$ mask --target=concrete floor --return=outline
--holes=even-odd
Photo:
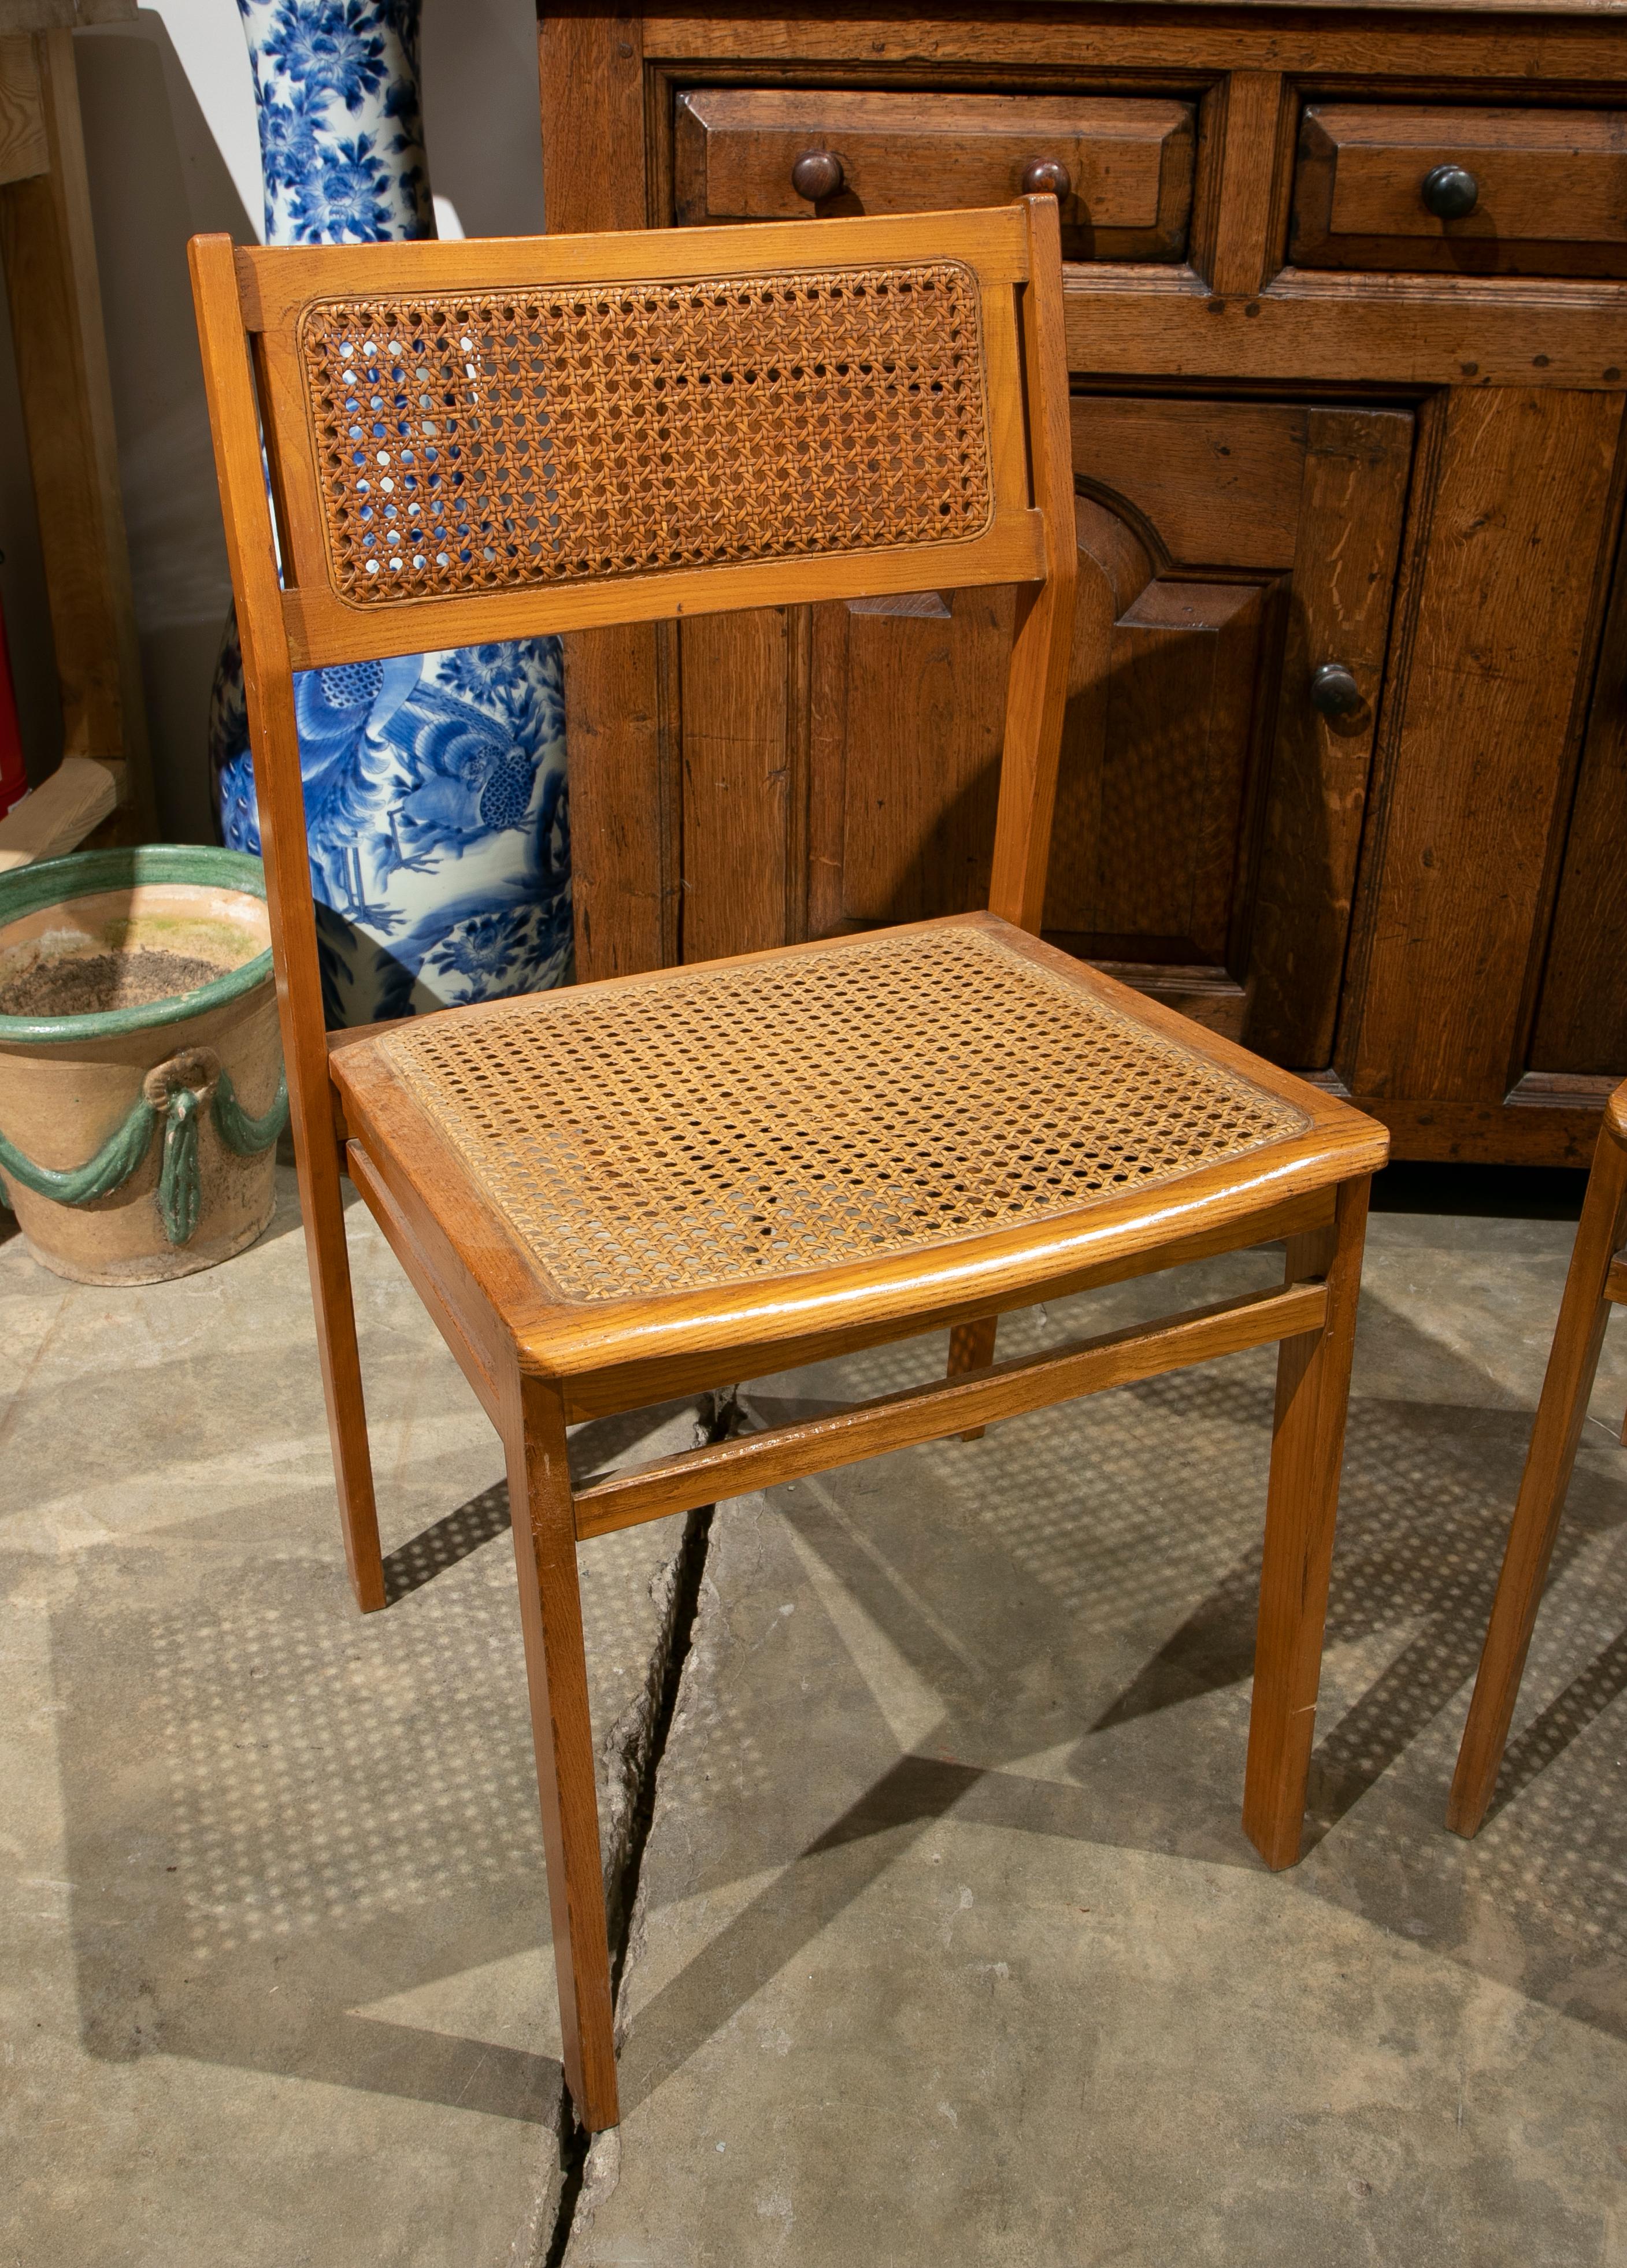
[[[1567,1221],[1379,1213],[1372,1228],[1307,1857],[1292,1874],[1266,1875],[1238,1828],[1271,1366],[1255,1355],[720,1507],[654,1799],[622,2000],[624,2121],[560,2205],[557,2036],[497,1445],[378,1241],[352,1216],[380,1484],[401,1597],[387,1615],[357,1619],[342,1580],[294,1214],[250,1256],[187,1285],[113,1294],[64,1285],[0,1246],[7,1686],[4,2117],[12,2191],[0,2257],[39,2268],[230,2261],[669,2268],[742,2263],[1050,2264],[1627,2264],[1627,1631],[1626,1336],[1609,1340],[1497,1812],[1472,1846],[1446,1834],[1440,1811],[1572,1233]],[[583,1550],[606,1790],[637,1774],[673,1604],[671,1523]],[[1252,1255],[1014,1321],[1005,1352],[1270,1278]],[[904,1382],[942,1359],[923,1344],[757,1385],[755,1421]],[[651,1452],[629,1425],[581,1441],[585,1464]]]
[[[352,1206],[350,1239],[393,1606],[360,1618],[343,1573],[292,1173],[283,1173],[274,1226],[252,1252],[168,1286],[105,1291],[68,1284],[35,1267],[15,1234],[0,1249],[0,1584],[5,1596],[0,2105],[0,2260],[9,2268],[137,2268],[205,2260],[251,2268],[501,2267],[547,2247],[557,2203],[562,2081],[541,1838],[500,1447],[366,1214]],[[583,1572],[607,1867],[616,1873],[671,1623],[672,1566],[683,1522],[667,1521],[607,1540]],[[574,1447],[585,1469],[695,1439],[689,1410],[581,1429]]]

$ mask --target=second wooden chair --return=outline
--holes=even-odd
[[[1519,1493],[1448,1801],[1447,1825],[1465,1837],[1478,1832],[1494,1793],[1612,1306],[1627,1300],[1627,1083],[1611,1094],[1597,1144]]]

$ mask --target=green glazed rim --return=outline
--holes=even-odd
[[[210,846],[150,845],[75,853],[0,873],[0,927],[51,905],[139,884],[181,884],[229,888],[264,901],[267,895],[262,862],[250,855]],[[189,992],[127,1008],[56,1017],[0,1016],[0,1045],[87,1042],[116,1037],[195,1018],[249,993],[273,975],[270,949]]]

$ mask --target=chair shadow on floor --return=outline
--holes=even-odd
[[[508,1524],[506,1489],[493,1484],[390,1555],[398,1613],[355,1617],[335,1557],[258,1559],[249,1585],[236,1561],[202,1555],[180,1598],[159,1555],[110,1544],[88,1550],[54,1635],[80,2012],[89,2052],[114,2060],[162,2052],[549,2123],[559,2102],[541,1838],[511,1553],[483,1551]],[[828,1705],[843,1717],[841,1780],[784,1773],[785,1704],[758,1648],[711,1731],[713,1762],[789,1778],[793,1792],[718,1854],[728,1880],[777,1870],[692,1962],[635,2013],[623,2066],[630,2103],[679,2065],[934,1822],[950,1814],[1065,1841],[1135,1847],[1240,1867],[1256,1866],[1238,1823],[1271,1391],[1270,1358],[1244,1357],[1010,1424],[975,1445],[941,1442],[773,1497],[764,1521],[793,1583],[806,1563],[820,1565],[900,1656],[928,1700],[921,1736],[900,1742],[832,1624]],[[1627,1637],[1603,1618],[1623,1588],[1627,1493],[1589,1470],[1578,1473],[1498,1816],[1469,1845],[1440,1825],[1447,1778],[1523,1454],[1528,1413],[1476,1405],[1485,1382],[1465,1364],[1461,1400],[1354,1405],[1329,1622],[1310,1863],[1284,1882],[1402,1928],[1422,1911],[1454,1958],[1483,1963],[1469,1911],[1476,1896],[1513,1903],[1527,1934],[1520,1990],[1558,1998],[1582,1942],[1620,1972],[1627,1928],[1600,1886],[1627,1869],[1627,1824],[1588,1759],[1589,1734],[1627,1685]],[[396,2020],[391,2001],[519,1956],[535,1995],[490,2037]],[[855,1359],[842,1390],[880,1392],[921,1372],[919,1344]],[[588,1469],[632,1448],[647,1418],[584,1427],[572,1446]],[[784,1381],[758,1400],[754,1423],[799,1409]],[[1577,2003],[1569,2010],[1627,2036],[1627,2013]],[[1610,1583],[1577,1581],[1581,1554],[1616,1562]]]
[[[1248,1867],[1258,1865],[1238,1825],[1271,1398],[1270,1359],[1244,1358],[1005,1427],[970,1454],[956,1442],[912,1451],[909,1484],[873,1486],[850,1474],[770,1501],[803,1553],[813,1550],[943,1712],[903,1754],[852,1661],[832,1711],[856,1761],[843,1808],[808,1825],[796,1857],[731,1830],[718,1879],[684,1880],[686,1896],[777,1866],[783,1870],[633,2016],[622,2065],[628,2102],[644,2099],[938,1821],[948,1816],[1011,1830]],[[1502,1817],[1467,1845],[1444,1829],[1445,1794],[1529,1430],[1528,1410],[1484,1407],[1485,1381],[1463,1364],[1461,1401],[1366,1400],[1352,1405],[1306,1860],[1280,1892],[1321,1896],[1627,2037],[1627,1919],[1604,1891],[1627,1870],[1627,1824],[1586,1737],[1627,1685],[1627,1634],[1616,1635],[1627,1585],[1627,1490],[1579,1469],[1559,1547],[1530,1695],[1564,1686],[1510,1746]],[[728,1771],[767,1696],[724,1695],[715,1745],[683,1759],[689,1776]],[[1027,1691],[1042,1661],[1077,1683],[1072,1746],[1029,1707]],[[1517,1975],[1500,1970],[1497,1934],[1475,1926],[1481,1902],[1513,1916],[1520,1935]],[[850,1366],[844,1382],[856,1395],[901,1383],[891,1355]],[[755,1405],[764,1425],[819,1408],[777,1387]],[[1007,1593],[1003,1637],[975,1608],[995,1579]],[[1578,1951],[1601,1957],[1595,1989],[1577,1987]],[[1145,1637],[1139,1668],[1115,1680],[1113,1658]],[[705,1815],[681,1828],[692,1848],[712,1825]],[[1027,1759],[1060,1748],[1067,1764],[1034,1769]],[[777,1774],[772,1736],[762,1740],[763,1775]],[[833,1638],[831,1678],[843,1675],[842,1646]]]

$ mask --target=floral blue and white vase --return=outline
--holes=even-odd
[[[300,673],[294,680],[311,862],[328,1023],[347,1026],[553,986],[571,974],[571,914],[562,675],[557,639],[539,638]],[[310,243],[417,239],[436,234],[418,107],[418,0],[238,0],[253,63],[260,126],[268,241]],[[210,706],[210,762],[221,837],[228,847],[259,853],[260,835],[235,624],[229,622]]]

